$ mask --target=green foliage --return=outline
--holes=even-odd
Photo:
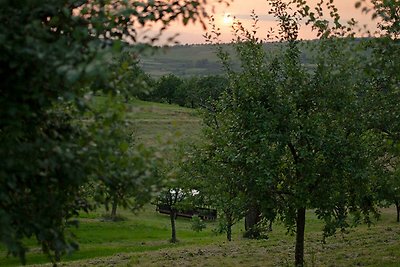
[[[153,191],[156,191],[156,185],[160,183],[161,179],[157,172],[158,162],[161,162],[161,158],[157,157],[153,152],[142,145],[137,143],[133,131],[133,126],[125,120],[124,115],[125,104],[119,103],[115,97],[110,97],[96,110],[92,109],[93,113],[93,123],[88,123],[88,127],[90,131],[94,132],[92,141],[101,146],[97,148],[97,167],[92,175],[92,185],[98,189],[94,196],[97,202],[104,203],[108,209],[109,204],[113,205],[111,217],[115,216],[117,206],[121,206],[135,211],[151,200]]]
[[[372,113],[368,109],[386,110],[385,105],[398,100],[398,64],[392,68],[383,66],[392,61],[385,57],[379,58],[386,61],[375,75],[365,76],[373,60],[363,61],[365,52],[359,50],[348,28],[340,24],[336,8],[328,2],[327,8],[334,19],[333,26],[327,20],[323,20],[322,1],[317,6],[318,15],[311,15],[305,1],[298,1],[298,8],[305,7],[300,11],[292,9],[290,4],[278,0],[269,2],[272,8],[270,13],[277,18],[279,30],[277,36],[283,43],[280,54],[268,55],[262,48],[262,41],[255,36],[258,19],[253,14],[254,24],[252,30],[245,30],[241,23],[236,24],[235,39],[236,56],[241,60],[241,71],[234,71],[230,62],[231,56],[220,48],[218,52],[229,79],[228,87],[216,105],[216,109],[206,114],[205,120],[209,130],[206,134],[208,144],[203,148],[216,168],[210,168],[206,181],[216,189],[215,194],[222,195],[231,190],[236,197],[243,192],[242,202],[260,201],[263,214],[267,219],[280,218],[290,231],[296,232],[296,265],[303,265],[305,209],[313,208],[319,218],[325,222],[324,238],[335,234],[337,228],[344,229],[363,220],[370,224],[372,215],[376,215],[375,174],[379,156],[374,147],[375,135],[366,116],[374,114],[377,120],[382,123],[387,120],[398,121],[391,116],[399,116],[397,109],[390,115],[384,112]],[[316,67],[310,70],[301,64],[301,53],[297,39],[302,16],[306,16],[318,31],[321,37],[314,47]],[[390,83],[378,83],[382,91],[372,96],[369,87],[376,78],[383,75]],[[399,46],[386,37],[387,47],[378,39],[377,43],[384,53],[389,46],[394,53]],[[208,35],[209,40],[218,40],[219,33],[214,29],[215,37]],[[393,123],[388,123],[388,127],[397,127]],[[220,183],[217,187],[214,183],[215,179]],[[224,205],[230,206],[227,200]]]
[[[193,216],[191,220],[191,229],[196,232],[199,232],[205,229],[206,228],[206,224],[200,217],[196,215],[197,216]]]
[[[173,102],[175,103],[175,91],[182,85],[183,81],[178,77],[172,74],[168,74],[170,75],[163,76],[159,79],[156,85],[156,87],[152,93],[157,100],[162,102],[166,102],[170,104]]]
[[[64,0],[11,1],[11,0],[0,1],[0,55],[1,74],[0,85],[0,136],[1,142],[0,155],[2,159],[0,167],[0,239],[14,256],[18,256],[24,264],[25,249],[22,240],[27,237],[35,237],[41,245],[44,252],[50,255],[52,261],[59,260],[62,253],[75,249],[77,245],[73,242],[73,236],[64,234],[67,228],[73,223],[70,219],[83,209],[87,209],[86,201],[80,195],[80,189],[102,163],[97,150],[103,145],[92,140],[94,132],[86,132],[82,126],[81,116],[87,107],[86,94],[89,88],[94,92],[101,91],[116,94],[118,83],[113,72],[108,72],[108,62],[127,42],[135,43],[138,31],[158,20],[163,24],[162,31],[166,28],[171,20],[181,20],[185,25],[190,21],[198,20],[202,22],[205,15],[202,1],[144,1],[96,0],[92,1]],[[112,161],[112,169],[118,164],[128,164],[127,161]],[[137,165],[145,165],[137,154],[134,158]],[[147,42],[154,42],[159,35],[147,37]],[[135,47],[138,54],[140,47]]]

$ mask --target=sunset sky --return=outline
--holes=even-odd
[[[267,30],[268,29],[275,26],[274,18],[267,14],[269,8],[266,0],[235,0],[228,6],[221,4],[216,4],[214,16],[217,24],[223,34],[221,39],[225,42],[229,42],[233,36],[230,33],[231,29],[229,21],[225,16],[225,23],[224,20],[224,15],[229,14],[236,17],[245,25],[250,25],[250,15],[252,10],[255,10],[256,14],[260,17],[259,26],[259,37],[265,38]],[[165,33],[163,38],[166,38],[175,34],[179,33],[179,35],[176,39],[182,44],[203,43],[204,39],[203,34],[205,33],[199,22],[195,24],[191,23],[185,27],[180,23],[174,23]],[[354,18],[359,21],[361,25],[367,24],[371,24],[370,15],[362,14],[360,9],[354,7],[356,0],[337,0],[334,2],[337,7],[343,21],[347,21],[351,18]],[[301,39],[311,39],[315,38],[315,34],[305,27],[302,27],[300,34]],[[311,5],[317,2],[317,0],[307,1]]]

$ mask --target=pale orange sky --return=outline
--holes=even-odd
[[[275,23],[270,15],[268,15],[268,9],[269,7],[266,0],[234,0],[229,7],[217,3],[214,15],[216,19],[217,26],[221,28],[222,36],[222,41],[227,42],[231,40],[232,36],[230,33],[231,27],[222,23],[224,14],[228,13],[239,18],[242,23],[246,25],[250,23],[249,16],[252,10],[255,10],[256,14],[259,15],[260,19],[258,26],[261,28],[258,30],[260,38],[265,38],[267,30],[271,27],[274,27]],[[199,22],[195,24],[191,23],[185,27],[180,23],[175,23],[164,33],[163,38],[166,38],[179,32],[179,36],[175,39],[182,44],[191,43],[204,43],[204,37],[202,36],[205,32]],[[337,0],[333,2],[339,10],[341,17],[344,22],[349,20],[350,18],[354,18],[361,23],[359,25],[371,24],[370,15],[361,14],[361,10],[354,7],[356,0]],[[305,39],[311,39],[315,38],[315,34],[310,31],[310,29],[303,27],[300,32],[300,38]],[[319,0],[309,0],[310,5],[311,5]]]

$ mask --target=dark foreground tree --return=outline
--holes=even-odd
[[[79,190],[100,163],[96,151],[101,145],[91,141],[90,134],[84,131],[76,122],[86,109],[86,94],[87,90],[116,93],[105,63],[114,53],[119,51],[125,42],[135,43],[140,29],[155,21],[160,21],[164,30],[171,20],[180,19],[185,24],[191,21],[204,19],[204,0],[180,1],[62,0],[15,1],[7,0],[0,3],[0,55],[0,138],[1,142],[0,151],[0,238],[10,252],[25,262],[25,248],[22,239],[35,237],[48,255],[53,255],[52,260],[58,260],[61,254],[76,248],[76,244],[72,242],[72,236],[65,235],[65,230],[72,223],[71,218],[77,215],[79,210],[85,207],[85,200],[80,197]],[[150,35],[145,41],[150,42],[158,38]]]

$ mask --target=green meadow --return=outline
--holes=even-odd
[[[60,265],[65,266],[291,266],[294,250],[294,236],[287,233],[285,227],[279,224],[274,224],[268,240],[249,240],[241,237],[244,230],[241,222],[234,227],[233,242],[226,242],[224,235],[216,235],[212,230],[217,226],[217,222],[208,222],[207,227],[204,231],[197,233],[191,230],[190,219],[177,218],[177,229],[179,242],[175,244],[169,243],[170,231],[169,216],[156,213],[154,206],[149,204],[141,211],[136,214],[121,209],[120,214],[125,220],[116,222],[102,220],[103,210],[81,215],[79,228],[71,230],[78,236],[80,250],[64,257]],[[306,243],[305,257],[307,266],[399,266],[400,258],[400,226],[395,221],[395,208],[382,209],[382,217],[371,226],[362,225],[356,228],[351,228],[348,233],[340,233],[333,237],[327,239],[326,243],[322,244],[322,224],[310,210],[307,214]],[[48,261],[33,242],[28,242],[30,249],[28,256],[28,264],[39,265]],[[19,266],[18,259],[7,257],[3,248],[1,253],[0,266]]]

